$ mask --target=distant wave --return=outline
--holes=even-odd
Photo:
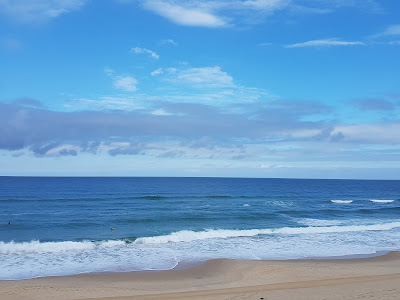
[[[49,198],[45,199],[41,198],[25,198],[17,199],[13,198],[5,199],[0,199],[0,202],[5,203],[38,202],[80,202],[78,203],[87,202],[114,201],[118,200],[122,201],[137,200],[153,200],[176,199],[243,199],[252,199],[259,200],[264,199],[274,204],[283,204],[288,203],[284,200],[276,200],[277,198],[282,199],[292,199],[292,197],[277,197],[271,198],[270,196],[262,195],[220,195],[216,194],[204,195],[190,195],[192,194],[184,195],[180,194],[174,195],[128,195],[126,196],[110,194],[106,194],[101,196],[93,197],[65,198]]]
[[[136,199],[140,199],[153,200],[160,200],[167,199],[168,197],[156,195],[150,195],[146,196],[136,197]]]
[[[395,201],[393,200],[383,200],[373,199],[368,200],[375,203],[391,203]]]
[[[26,202],[30,203],[37,202],[81,202],[79,203],[86,202],[94,202],[105,201],[108,199],[104,198],[59,198],[57,199],[6,199],[0,200],[1,203],[19,203]]]
[[[353,200],[331,200],[332,203],[341,204],[349,204],[353,202]]]
[[[370,225],[336,226],[314,227],[287,227],[276,229],[261,229],[239,230],[217,230],[193,231],[185,230],[171,233],[171,234],[160,236],[138,238],[134,243],[139,244],[158,244],[169,243],[190,242],[198,240],[213,239],[219,238],[221,239],[241,237],[251,237],[261,235],[270,235],[274,234],[287,235],[310,234],[325,233],[355,232],[372,231],[385,231],[400,227],[400,222],[393,222],[390,223]]]

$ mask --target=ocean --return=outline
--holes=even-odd
[[[227,178],[182,178],[26,177],[0,177],[0,279],[9,280],[98,272],[123,272],[172,269],[179,264],[191,264],[218,258],[245,259],[293,259],[339,257],[357,255],[372,255],[400,249],[400,181],[366,180],[263,179]]]

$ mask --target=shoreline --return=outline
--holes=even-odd
[[[89,274],[82,274],[66,276],[42,277],[19,280],[0,280],[0,299],[147,299],[258,299],[262,298],[269,299],[354,299],[366,297],[370,299],[395,299],[400,293],[400,252],[390,252],[383,255],[364,258],[344,258],[280,260],[242,260],[220,259],[207,261],[199,265],[183,268],[175,268],[171,270],[138,272]]]
[[[177,270],[184,270],[194,268],[201,265],[205,264],[210,261],[226,260],[235,261],[283,261],[319,261],[340,260],[344,260],[372,258],[377,257],[384,256],[392,252],[400,252],[400,250],[385,251],[381,250],[373,253],[361,254],[354,254],[335,256],[315,256],[298,258],[278,259],[244,259],[222,258],[211,259],[199,261],[188,261],[178,262],[173,268],[169,269],[155,269],[128,271],[115,271],[93,272],[85,272],[73,274],[60,275],[40,276],[28,278],[12,279],[0,279],[0,282],[5,281],[13,281],[30,280],[43,278],[66,277],[76,276],[83,275],[96,275],[119,274],[135,274],[148,273],[167,272]]]

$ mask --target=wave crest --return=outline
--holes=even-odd
[[[371,199],[368,201],[376,203],[391,203],[395,201],[393,200],[385,200],[381,199],[383,200],[379,199]]]
[[[252,237],[260,235],[271,235],[275,234],[286,235],[311,234],[328,233],[353,232],[372,231],[385,231],[400,227],[400,222],[393,222],[384,224],[364,225],[340,226],[335,226],[315,227],[311,226],[307,227],[287,227],[276,229],[260,229],[238,230],[213,230],[211,229],[203,231],[193,231],[185,230],[171,233],[167,235],[148,237],[139,238],[133,243],[140,244],[161,244],[170,243],[191,242],[199,240],[212,239],[223,239],[241,237]]]
[[[353,202],[353,200],[331,200],[332,203],[341,204],[349,204]]]

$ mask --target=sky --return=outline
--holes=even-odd
[[[386,0],[218,0],[0,0],[0,176],[182,176],[387,179],[400,179],[400,1]]]

